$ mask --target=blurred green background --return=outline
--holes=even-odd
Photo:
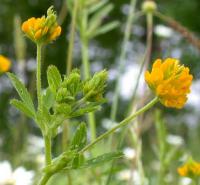
[[[12,71],[22,75],[33,95],[35,94],[34,73],[36,49],[34,44],[29,40],[25,38],[25,46],[26,46],[24,74],[20,74],[20,60],[18,62],[15,47],[15,41],[17,36],[15,31],[16,21],[16,17],[20,18],[22,22],[31,17],[39,17],[45,14],[48,7],[54,5],[55,9],[58,13],[58,18],[63,19],[62,28],[62,34],[54,43],[47,46],[43,58],[43,73],[42,78],[46,83],[46,77],[45,72],[48,65],[55,64],[64,75],[66,68],[66,60],[69,34],[70,16],[68,12],[61,14],[61,10],[65,12],[65,2],[61,0],[0,0],[0,54],[4,55],[11,59],[12,63]],[[157,106],[162,110],[168,132],[174,135],[179,135],[185,141],[178,157],[186,153],[191,153],[195,159],[200,160],[199,154],[200,150],[200,113],[199,115],[200,107],[200,53],[198,49],[193,46],[178,33],[174,31],[158,18],[154,18],[154,27],[152,57],[152,61],[157,58],[175,57],[180,59],[182,63],[189,67],[194,77],[194,81],[191,94],[187,106],[182,110],[167,109],[159,105]],[[31,163],[28,156],[24,157],[27,151],[25,148],[30,144],[28,139],[29,135],[34,136],[40,136],[39,131],[33,122],[21,116],[19,112],[9,105],[9,99],[16,95],[9,82],[5,74],[0,77],[0,161],[7,160],[11,161],[14,166],[18,166],[23,164],[29,169],[35,169],[35,162]],[[110,0],[114,5],[114,11],[103,21],[120,20],[120,26],[116,29],[91,41],[90,46],[90,60],[93,73],[104,68],[108,69],[109,73],[109,80],[106,95],[108,102],[104,104],[102,110],[96,113],[98,129],[98,134],[103,132],[106,128],[102,124],[109,120],[110,111],[116,76],[118,72],[119,53],[122,43],[124,26],[128,12],[129,5],[129,1],[125,0]],[[120,105],[117,116],[117,121],[123,120],[127,110],[131,96],[131,89],[126,87],[135,79],[137,74],[129,74],[138,66],[144,51],[146,38],[146,21],[144,15],[134,23],[127,53],[127,66],[125,69],[121,88]],[[158,10],[164,14],[176,20],[200,38],[200,0],[157,0]],[[143,144],[143,159],[145,168],[149,177],[152,173],[152,162],[156,157],[153,145],[156,145],[155,129],[152,123],[142,132]],[[81,67],[80,50],[80,43],[77,35],[75,45],[74,60],[73,67]],[[60,139],[58,136],[54,144],[54,151],[55,155],[60,149]],[[138,1],[136,10],[140,10],[142,1]],[[147,116],[154,117],[153,113]]]

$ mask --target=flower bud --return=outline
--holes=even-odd
[[[62,104],[58,104],[54,107],[55,113],[61,114],[65,114],[65,115],[70,113],[71,111],[71,106],[70,105],[65,103],[60,103]]]
[[[62,102],[68,103],[74,101],[74,97],[72,97],[70,93],[67,89],[68,88],[60,88],[57,93],[56,97],[56,101],[59,103],[64,103]]]
[[[144,2],[143,1],[142,7],[142,11],[146,13],[152,13],[156,11],[157,7],[156,3],[154,1],[148,0]]]
[[[103,98],[103,93],[106,86],[107,75],[107,71],[106,70],[102,70],[104,71],[101,71],[97,73],[95,73],[93,77],[87,81],[85,83],[83,86],[83,92],[87,100],[92,102],[95,101],[101,101]]]
[[[62,84],[62,87],[67,88],[68,91],[70,92],[71,96],[76,96],[77,94],[81,89],[82,84],[81,82],[80,71],[76,69],[75,69],[68,75],[70,76],[65,77],[65,78]]]

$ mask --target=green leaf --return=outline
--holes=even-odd
[[[83,166],[81,166],[81,168],[85,168],[94,166],[101,165],[103,163],[108,162],[121,157],[123,156],[123,153],[119,151],[114,152],[108,153],[107,153],[99,156],[95,158],[89,160],[85,162]]]
[[[89,106],[84,108],[80,108],[76,111],[72,113],[71,113],[69,117],[71,118],[74,117],[78,117],[84,114],[91,112],[93,112],[100,109],[102,107],[98,106],[93,106],[89,107]]]
[[[71,169],[72,168],[73,169],[77,169],[84,164],[84,158],[83,154],[77,154],[75,158],[73,160]]]
[[[48,132],[51,125],[52,119],[52,118],[49,111],[45,105],[43,105],[43,108],[38,110],[37,114],[36,115],[37,119],[37,123],[38,123],[43,132],[45,132],[46,135],[47,133]]]
[[[79,151],[86,145],[87,141],[87,133],[86,124],[82,122],[77,129],[73,138],[72,141],[70,148],[70,150],[75,150]]]
[[[49,86],[53,93],[57,93],[56,92],[60,86],[62,81],[61,75],[60,74],[58,70],[55,66],[52,65],[48,67],[47,72],[47,78]]]
[[[29,110],[29,106],[28,108],[25,103],[21,101],[14,99],[13,100],[12,99],[10,103],[12,103],[10,104],[14,106],[22,112],[27,116],[31,118],[34,118],[35,116],[35,112],[33,112],[30,108]]]
[[[50,89],[51,88],[47,88],[45,94],[43,96],[43,106],[44,104],[46,108],[49,109],[53,106],[55,98],[54,95]]]
[[[95,12],[102,7],[108,2],[107,0],[103,1],[105,0],[101,0],[100,2],[96,3],[89,8],[88,9],[88,13],[90,14]]]
[[[13,74],[11,73],[7,73],[13,85],[17,91],[20,97],[24,103],[24,104],[31,112],[35,112],[34,104],[33,103],[31,97],[29,93],[22,82]]]
[[[118,22],[120,21],[114,21],[112,22],[102,26],[95,32],[90,36],[90,38],[103,34],[104,34],[118,27],[120,23]]]
[[[109,13],[113,8],[113,5],[111,4],[109,4],[107,5],[102,8],[93,16],[89,22],[88,31],[87,35],[89,36],[93,34],[93,32],[95,32],[98,28],[102,22],[102,21]]]
[[[70,105],[66,103],[59,103],[61,104],[56,104],[54,107],[54,109],[56,114],[63,114],[67,117],[68,117],[71,111],[71,105]]]

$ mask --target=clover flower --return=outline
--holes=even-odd
[[[189,68],[179,64],[179,60],[171,58],[168,58],[163,61],[161,59],[157,59],[154,63],[151,72],[147,71],[146,70],[145,77],[145,81],[146,81],[148,85],[153,91],[159,99],[161,103],[167,107],[170,107],[179,109],[183,107],[187,100],[187,94],[190,93],[190,88],[192,81],[193,77],[189,72]]]
[[[195,161],[191,158],[185,163],[185,164],[177,169],[178,172],[180,176],[183,176],[193,178],[199,176],[200,176],[200,163]]]
[[[26,35],[28,37],[34,42],[37,43],[46,43],[46,44],[56,39],[61,33],[61,28],[58,24],[56,20],[57,18],[56,14],[53,10],[53,7],[50,7],[47,11],[47,17],[43,16],[41,18],[37,18],[33,17],[29,19],[22,24],[22,30]]]
[[[0,56],[0,74],[5,72],[9,71],[11,65],[11,61],[7,58],[1,55]]]

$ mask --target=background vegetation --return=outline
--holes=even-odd
[[[164,22],[155,17],[154,22],[153,43],[151,61],[157,58],[163,58],[170,57],[179,58],[181,62],[190,68],[194,78],[192,90],[188,103],[183,110],[167,109],[160,105],[156,106],[161,110],[161,116],[156,120],[164,122],[167,130],[167,151],[171,151],[171,148],[176,148],[170,161],[166,176],[167,182],[176,185],[180,180],[177,174],[176,169],[185,158],[185,156],[192,155],[195,159],[200,161],[199,153],[200,139],[200,117],[199,113],[200,107],[200,71],[200,58],[199,49],[195,47],[181,36],[181,34],[175,31]],[[53,1],[47,0],[1,0],[0,11],[0,53],[10,58],[12,62],[12,71],[21,76],[34,96],[35,92],[35,82],[34,78],[35,60],[35,48],[34,44],[27,40],[18,40],[21,38],[17,33],[20,23],[30,17],[39,17],[44,14],[49,6],[53,5],[58,13],[58,19],[62,24],[62,34],[55,43],[48,45],[45,50],[42,79],[46,81],[46,69],[49,64],[55,64],[63,75],[66,70],[66,61],[71,17],[68,11],[64,0],[57,0]],[[0,78],[0,161],[9,160],[14,169],[19,166],[24,166],[29,170],[35,170],[35,178],[37,178],[37,169],[40,168],[41,160],[39,153],[43,150],[40,138],[40,132],[33,122],[23,116],[15,109],[9,105],[9,99],[16,94],[6,76],[2,75]],[[114,9],[104,21],[105,23],[114,20],[120,21],[120,26],[113,30],[92,40],[90,46],[90,60],[92,73],[105,68],[109,70],[109,77],[108,86],[106,90],[106,97],[109,101],[104,104],[102,110],[96,113],[97,127],[97,135],[103,132],[109,127],[111,106],[114,89],[118,72],[119,54],[121,47],[124,33],[124,29],[130,2],[126,0],[109,0],[114,4]],[[147,31],[146,30],[146,21],[145,16],[141,16],[134,24],[131,29],[131,37],[128,45],[126,66],[124,71],[120,88],[120,98],[116,121],[122,120],[127,113],[140,65],[145,48]],[[149,184],[154,184],[157,178],[154,172],[158,170],[159,163],[158,160],[159,156],[158,153],[159,145],[155,129],[155,111],[152,111],[143,118],[142,126],[139,132],[139,139],[142,139],[142,159],[144,167],[145,175],[149,180]],[[200,37],[200,13],[199,15],[200,4],[200,0],[156,0],[160,12],[174,19],[184,26],[198,37]],[[71,174],[72,184],[96,184],[100,183],[105,184],[105,179],[107,178],[111,164],[110,163],[100,167],[95,168],[94,174],[89,170],[75,172]],[[126,158],[117,162],[114,169],[116,175],[125,169],[130,169],[134,168],[135,159],[127,159]],[[81,68],[80,47],[80,41],[78,35],[76,35],[73,67]],[[131,134],[128,134],[120,149],[131,148],[136,149],[135,141],[131,138]],[[55,156],[61,149],[61,133],[54,143],[53,151]],[[119,175],[113,177],[111,184],[126,184],[123,178],[118,181]],[[140,96],[143,91],[144,87],[139,87],[136,99],[145,98]],[[96,150],[100,152],[104,152],[104,145],[100,144]],[[57,179],[70,179],[70,177],[66,178],[66,174],[61,174]],[[138,1],[136,7],[139,11],[143,1]],[[75,119],[72,128],[72,132],[77,121]],[[118,146],[113,137],[114,145]],[[98,177],[100,182],[95,182]],[[21,43],[21,45],[17,47],[17,43]],[[61,180],[60,185],[65,183]]]

